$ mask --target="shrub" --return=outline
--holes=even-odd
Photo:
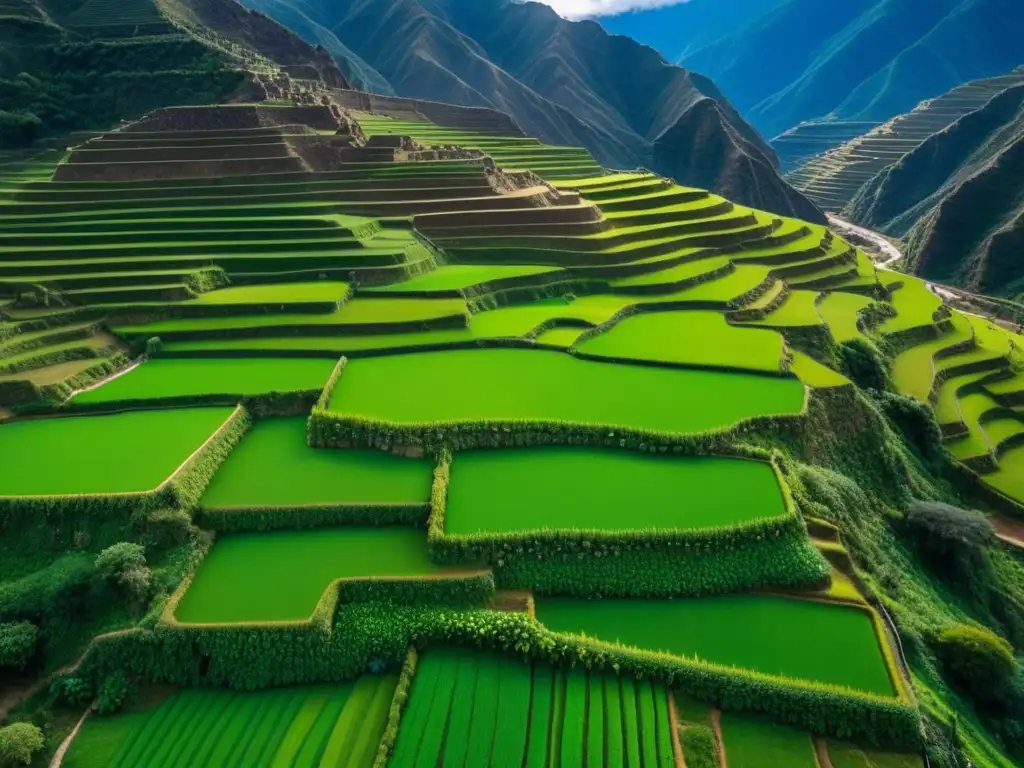
[[[50,694],[56,704],[65,704],[73,708],[79,707],[90,702],[93,697],[93,688],[89,681],[80,677],[70,676],[56,679],[51,685]]]
[[[37,726],[23,722],[13,724],[0,729],[0,765],[4,766],[25,765],[31,764],[35,754],[43,748],[44,742],[41,730]]]
[[[907,528],[921,548],[940,557],[955,556],[964,552],[975,552],[995,543],[996,539],[995,531],[990,521],[982,515],[940,502],[928,502],[915,500],[909,505],[905,517]]]
[[[186,511],[166,508],[162,508],[138,513],[132,517],[132,525],[146,545],[159,549],[181,546],[188,541],[194,529],[191,518]]]
[[[887,392],[876,392],[874,398],[889,421],[893,423],[903,436],[921,451],[922,455],[930,459],[937,459],[944,455],[941,430],[931,408],[906,395],[898,395]]]
[[[38,628],[32,623],[24,621],[0,624],[0,667],[15,667],[22,669],[31,658],[35,655],[38,641]]]
[[[694,726],[683,729],[681,741],[687,768],[717,768],[718,763],[716,743],[713,730],[706,726]]]
[[[163,351],[163,344],[162,340],[158,335],[147,339],[145,346],[145,356],[151,359],[156,357]]]
[[[118,711],[126,705],[133,702],[136,694],[135,685],[122,670],[117,670],[104,678],[98,687],[96,709],[99,714],[110,714]]]
[[[877,347],[866,339],[857,338],[843,342],[839,347],[839,354],[842,371],[858,386],[864,389],[885,390],[888,377],[888,366],[884,357]]]
[[[152,573],[146,564],[145,549],[142,545],[128,542],[120,542],[103,550],[96,558],[96,570],[101,577],[116,584],[135,604],[144,604],[150,595],[152,583]]]
[[[938,655],[950,678],[971,693],[977,700],[988,702],[999,698],[1012,678],[1016,667],[1011,644],[988,629],[964,624],[954,624],[941,631],[936,640]]]

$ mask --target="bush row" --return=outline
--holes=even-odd
[[[316,505],[289,507],[238,507],[200,508],[194,518],[197,525],[221,533],[230,533],[289,529],[293,530],[348,525],[425,525],[429,511],[428,504],[410,504]]]
[[[254,418],[301,415],[309,412],[320,394],[320,389],[309,389],[248,395],[225,393],[215,393],[149,398],[138,398],[86,403],[66,402],[52,408],[52,412],[92,413],[151,408],[234,406],[241,403]]]
[[[647,597],[719,593],[763,586],[803,587],[827,584],[830,572],[827,563],[808,541],[807,532],[776,462],[771,463],[784,498],[786,513],[771,519],[748,524],[700,530],[618,531],[566,529],[494,534],[446,534],[444,523],[450,475],[451,454],[444,450],[434,471],[427,538],[431,559],[442,564],[489,564],[501,587],[533,589],[541,593],[591,597],[603,595]]]
[[[554,633],[526,614],[407,607],[389,603],[367,603],[341,606],[329,632],[290,627],[176,629],[158,626],[155,630],[117,635],[93,645],[80,666],[78,674],[95,681],[115,670],[128,670],[147,681],[187,684],[223,685],[246,690],[266,687],[352,679],[373,666],[402,663],[410,644],[420,649],[439,643],[491,648],[558,665],[583,665],[588,669],[630,673],[665,683],[724,710],[759,712],[812,733],[903,748],[918,748],[921,738],[918,710],[904,699],[880,697],[847,689],[775,677],[714,665],[698,660],[615,646],[587,638]]]
[[[377,754],[373,764],[373,768],[386,768],[388,760],[396,744],[402,715],[409,697],[418,662],[418,654],[415,648],[410,646],[403,664],[392,700],[388,720],[380,740]]]

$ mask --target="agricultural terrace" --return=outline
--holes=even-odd
[[[872,304],[872,300],[864,296],[836,291],[828,294],[820,302],[817,307],[818,313],[829,329],[834,340],[839,343],[865,337],[858,323],[859,315]]]
[[[452,460],[448,500],[445,515],[445,531],[452,534],[499,533],[566,529],[604,531],[645,530],[696,530],[735,526],[780,517],[787,513],[774,469],[766,462],[714,457],[663,457],[630,452],[572,448],[458,452]]]
[[[305,417],[285,417],[257,421],[215,476],[199,504],[205,508],[242,508],[410,504],[427,504],[430,492],[432,464],[424,460],[404,458],[378,451],[362,450],[314,450],[307,445]]]
[[[223,768],[234,765],[257,766],[285,765],[308,768],[325,765],[365,768],[372,766],[387,719],[397,677],[366,675],[351,683],[249,692],[235,692],[213,689],[178,690],[162,700],[142,702],[121,715],[89,718],[67,753],[63,765],[69,768],[90,768],[103,765],[112,768],[171,768],[190,765]]]
[[[720,429],[755,416],[798,413],[803,406],[804,390],[797,380],[699,370],[674,370],[579,360],[558,352],[509,349],[447,351],[350,360],[331,397],[329,409],[349,416],[405,424],[499,420],[559,421],[678,433]]]
[[[335,365],[331,361],[319,359],[298,359],[280,360],[249,358],[228,358],[224,359],[153,359],[100,386],[76,395],[71,402],[77,405],[90,405],[112,403],[221,395],[237,399],[275,392],[317,391],[322,389]]]
[[[539,598],[536,604],[537,618],[553,631],[587,636],[611,643],[659,651],[731,667],[818,684],[841,686],[881,696],[896,695],[870,614],[861,609],[806,600],[763,595],[732,595],[675,600],[617,600],[583,601],[555,598]]]
[[[587,355],[611,359],[649,361],[699,367],[746,369],[771,373],[780,373],[784,344],[780,333],[768,330],[740,328],[729,324],[721,313],[705,311],[640,314],[624,319],[609,330],[589,338],[578,346],[579,351]]]
[[[525,266],[452,264],[439,267],[435,271],[395,284],[365,289],[370,293],[415,293],[454,292],[477,286],[485,286],[495,282],[544,275],[560,271],[557,267],[535,266]]]
[[[668,697],[665,687],[627,675],[618,676],[609,672],[588,672],[581,666],[569,669],[488,653],[439,648],[428,651],[421,658],[390,766],[397,768],[423,765],[512,766],[665,766],[674,764]]]
[[[166,480],[209,438],[222,426],[232,412],[232,408],[198,408],[170,410],[150,410],[104,415],[25,420],[0,425],[0,453],[3,457],[4,470],[0,475],[0,497],[130,493],[153,490]]]
[[[219,539],[202,563],[176,608],[175,619],[186,624],[307,620],[329,586],[338,579],[367,579],[436,574],[441,568],[428,560],[425,533],[414,529],[393,527],[381,528],[345,527],[312,530],[229,535]]]
[[[764,766],[784,766],[788,768],[819,768],[812,741],[807,733],[766,720],[724,712],[720,724],[722,745],[730,768],[760,768]]]

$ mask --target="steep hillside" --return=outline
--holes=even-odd
[[[920,275],[981,291],[1012,295],[1024,292],[1024,263],[1019,256],[1024,245],[1024,84],[1003,91],[984,106],[936,134],[870,181],[850,204],[847,212],[857,222],[908,239],[908,266]]]
[[[854,137],[832,150],[811,159],[787,177],[790,182],[826,210],[838,211],[847,205],[865,183],[930,137],[946,128],[961,117],[982,107],[992,98],[1006,89],[1024,83],[1024,66],[1008,74],[969,82],[943,95],[923,102],[910,112],[899,116],[859,136]],[[850,124],[833,122],[820,124],[820,128]],[[798,128],[791,133],[805,133]],[[790,141],[799,141],[794,134]]]
[[[233,0],[128,0],[116,5],[97,0],[20,0],[0,7],[0,147],[7,149],[31,143],[34,139],[85,129],[104,129],[122,119],[130,119],[157,107],[196,102],[261,97],[265,88],[252,83],[252,72],[268,78],[287,73],[303,79],[319,79],[329,86],[344,88],[350,85],[331,58],[270,18],[247,11]]]
[[[692,0],[687,5],[600,19],[609,32],[627,31],[643,42],[649,42],[671,57],[683,52],[678,63],[712,77],[746,117],[767,136],[774,137],[806,120],[818,118],[882,122],[964,82],[1007,71],[1024,60],[1024,39],[1015,32],[1024,26],[1024,5],[1014,0],[851,0],[841,3],[823,3],[818,0],[777,0],[757,15],[758,4],[745,0]],[[694,33],[679,21],[688,17],[697,19],[713,10],[722,18],[732,20],[733,28],[694,51]],[[679,28],[678,44],[666,39],[665,29]]]
[[[821,222],[822,214],[778,177],[775,155],[760,135],[737,113],[711,80],[670,64],[654,51],[622,37],[609,36],[594,22],[567,22],[543,4],[492,0],[364,0],[341,4],[320,0],[245,0],[288,24],[291,17],[280,12],[284,3],[301,10],[306,18],[329,31],[384,77],[398,96],[508,111],[527,132],[547,142],[585,147],[605,166],[620,168],[648,167],[672,175],[681,183],[698,185],[708,177],[729,180],[729,192],[742,203]],[[697,147],[686,125],[699,125],[716,136],[716,142],[730,151],[703,155],[712,171],[693,176],[679,175],[688,165],[677,161],[679,153],[691,152]]]

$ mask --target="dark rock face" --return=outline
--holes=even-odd
[[[1024,292],[1024,259],[1020,258],[1024,242],[1024,84],[1005,89],[985,105],[937,133],[866,184],[847,208],[847,214],[859,223],[908,239],[907,260],[916,273],[937,280],[962,285],[972,290],[1012,295]]]
[[[732,195],[740,202],[768,207],[774,213],[823,220],[819,211],[781,178],[771,146],[741,117],[710,79],[670,64],[652,49],[625,37],[609,35],[596,22],[567,22],[545,5],[507,0],[355,0],[340,4],[331,0],[303,0],[304,16],[326,29],[384,79],[397,96],[505,111],[528,133],[550,143],[586,147],[603,166],[622,169],[648,167],[693,187],[712,177],[711,191]],[[690,158],[676,157],[677,152],[701,154],[701,164],[717,168],[717,172],[689,176]],[[704,140],[699,143],[682,135],[687,126],[704,126]],[[709,124],[700,118],[705,100],[718,117]],[[729,136],[713,137],[715,123]],[[264,0],[245,0],[251,4],[261,4],[275,12]],[[274,5],[295,4],[297,0],[275,0]]]

